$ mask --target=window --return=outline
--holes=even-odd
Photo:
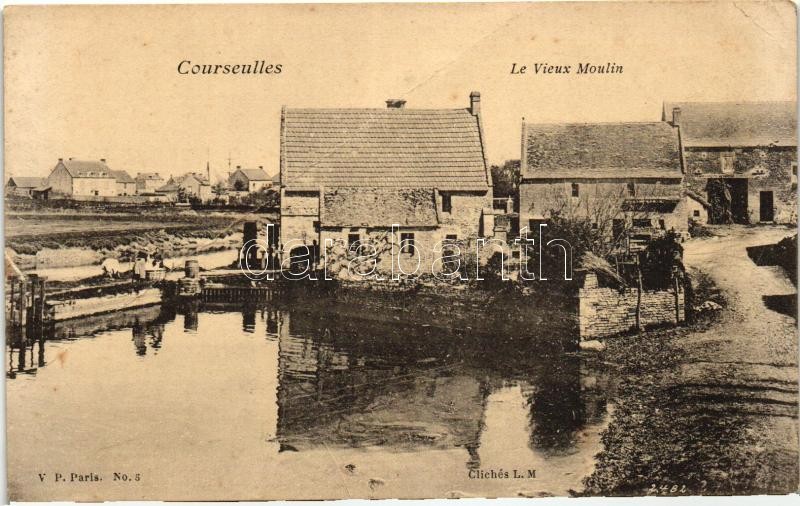
[[[660,219],[658,220],[659,224],[659,228],[662,230],[666,230],[665,221],[664,219]]]
[[[598,228],[598,223],[594,222],[591,224],[591,228],[594,230],[597,230]]]
[[[633,219],[633,226],[639,228],[647,228],[651,227],[652,223],[650,219]]]
[[[456,242],[457,240],[457,235],[455,234],[447,234],[445,237],[445,241],[448,242]]]
[[[734,153],[730,152],[722,153],[720,158],[720,162],[721,172],[724,174],[730,174],[734,172]]]
[[[450,213],[452,210],[452,202],[451,195],[449,194],[443,193],[442,195],[441,193],[442,203],[442,212]]]
[[[360,241],[360,234],[358,233],[349,233],[348,236],[347,240],[348,248],[349,252],[354,250],[354,246]]]
[[[400,241],[401,253],[407,253],[413,256],[415,249],[415,240],[414,233],[400,233]]]
[[[580,185],[577,183],[572,183],[571,186],[571,191],[572,197],[579,197],[580,189]]]
[[[631,182],[627,183],[627,189],[628,195],[632,197],[636,195],[635,183]]]
[[[693,216],[696,217],[700,217],[700,211],[696,209],[694,210],[693,211]]]

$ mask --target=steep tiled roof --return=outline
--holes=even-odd
[[[126,171],[122,170],[110,170],[110,174],[115,178],[117,183],[135,183],[135,181]]]
[[[111,178],[110,170],[106,163],[101,161],[64,160],[62,162],[68,172],[72,177],[89,178]]]
[[[320,186],[387,187],[404,188],[423,187],[453,190],[489,190],[483,148],[478,120],[467,109],[448,109],[444,110],[387,108],[383,109],[285,109],[283,121],[281,149],[282,163],[282,184],[289,189],[316,189]]]
[[[616,178],[643,177],[682,178],[681,161],[677,129],[663,122],[641,123],[552,124],[523,124],[525,166],[522,176],[528,178]]]
[[[373,188],[362,187],[330,188],[326,187],[324,191],[320,220],[321,227],[383,227],[388,228],[395,224],[403,226],[419,227],[436,226],[439,222],[436,210],[433,189],[423,188],[389,188],[385,187]]]
[[[796,102],[686,102],[682,103],[663,103],[662,120],[672,122],[672,110],[677,107],[681,109],[680,120],[681,138],[684,145],[688,147],[699,146],[715,147],[736,146],[766,146],[770,144],[792,146],[797,146],[797,125]]]
[[[180,186],[176,183],[172,181],[171,181],[166,184],[160,187],[155,190],[157,192],[165,193],[170,192],[177,192],[180,188]]]
[[[8,184],[9,186],[13,183],[14,186],[18,188],[35,188],[44,185],[46,181],[46,178],[34,177],[13,177],[9,179]]]
[[[253,181],[270,181],[271,177],[261,168],[253,169],[246,169],[240,168],[239,170],[246,176],[248,180]]]
[[[170,180],[182,185],[188,178],[193,178],[203,185],[209,185],[207,178],[203,175],[199,173],[193,172],[189,172],[182,175],[172,178]]]

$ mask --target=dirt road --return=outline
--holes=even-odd
[[[688,327],[609,339],[605,359],[617,367],[614,418],[604,436],[604,447],[593,475],[587,481],[587,493],[602,495],[627,494],[680,495],[787,493],[798,490],[798,337],[795,318],[787,311],[770,310],[764,301],[784,300],[797,291],[781,268],[758,266],[748,256],[747,247],[772,244],[793,233],[785,227],[727,227],[718,229],[719,237],[689,240],[685,245],[684,264],[707,273],[725,296],[728,303],[716,320]]]
[[[687,383],[698,383],[696,395],[720,399],[728,409],[737,411],[746,417],[750,425],[748,435],[752,445],[750,457],[759,464],[754,470],[758,482],[769,483],[775,478],[770,473],[781,475],[780,466],[788,466],[797,472],[798,444],[798,338],[796,318],[768,308],[764,300],[797,293],[781,267],[756,265],[747,254],[748,247],[775,243],[792,233],[784,227],[756,228],[737,227],[720,231],[721,237],[690,241],[685,248],[684,262],[709,274],[726,295],[728,303],[719,323],[702,333],[690,334],[674,344],[688,351],[680,370],[681,379]]]

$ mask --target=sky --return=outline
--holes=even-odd
[[[522,118],[529,122],[659,121],[662,101],[796,100],[796,16],[791,2],[742,3],[429,4],[205,6],[110,6],[12,7],[5,10],[5,160],[5,176],[47,176],[59,158],[107,159],[110,167],[135,173],[154,170],[166,176],[211,167],[213,180],[228,173],[228,166],[263,167],[271,175],[279,170],[280,107],[385,107],[386,98],[406,98],[408,108],[467,108],[471,91],[480,91],[487,155],[491,164],[519,157]],[[283,65],[280,75],[179,75],[176,68],[183,59],[198,63],[240,64],[260,60]],[[623,66],[623,74],[591,75],[511,75],[511,65],[613,63]]]

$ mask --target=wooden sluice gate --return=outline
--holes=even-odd
[[[236,276],[235,284],[224,284],[210,280],[210,276],[201,276],[196,260],[187,260],[185,267],[185,276],[176,282],[176,294],[182,299],[197,299],[206,302],[247,302],[251,301],[268,302],[274,300],[276,289],[270,286],[250,286],[242,284],[242,276]],[[233,270],[234,275],[241,273]],[[227,272],[227,276],[232,275]]]
[[[246,302],[251,301],[270,302],[276,299],[276,289],[269,287],[223,286],[225,287],[211,287],[203,288],[200,293],[200,299],[206,302]]]

